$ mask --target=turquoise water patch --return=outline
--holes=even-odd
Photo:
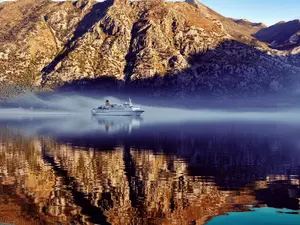
[[[300,211],[296,211],[284,209],[266,208],[253,208],[253,211],[249,212],[238,212],[228,213],[228,215],[220,216],[215,217],[206,224],[208,225],[222,225],[226,224],[227,225],[300,225]]]

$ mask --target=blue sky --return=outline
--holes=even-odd
[[[206,5],[221,14],[228,17],[239,18],[245,18],[251,21],[256,22],[262,22],[267,25],[271,25],[276,23],[280,21],[286,21],[296,19],[300,19],[300,0],[200,0],[200,2]]]
[[[251,21],[256,22],[262,22],[267,25],[271,25],[276,23],[280,21],[286,21],[296,19],[300,19],[300,0],[200,0],[200,2],[208,6],[219,13],[225,16],[235,18],[245,18]]]

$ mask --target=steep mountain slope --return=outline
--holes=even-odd
[[[56,55],[63,43],[67,41],[76,25],[80,21],[81,11],[74,7],[71,2],[60,3],[44,0],[22,0],[17,2],[9,2],[3,3],[0,19],[1,24],[0,49],[0,53],[1,65],[0,70],[1,76],[0,80],[5,81],[9,81],[21,84],[32,84],[36,78],[40,76],[42,67],[51,62],[51,59]],[[47,22],[47,13],[53,14],[53,29]],[[55,28],[60,31],[55,33]]]
[[[265,24],[261,23],[254,23],[246,19],[237,19],[229,18],[236,23],[241,25],[244,26],[244,29],[250,29],[251,31],[251,33],[255,33],[264,28],[268,28],[267,27]]]
[[[259,44],[260,43],[256,41],[256,39],[252,37],[252,34],[256,32],[261,28],[256,27],[247,25],[246,27],[244,23],[238,22],[238,20],[236,20],[229,18],[223,16],[204,5],[202,4],[197,0],[186,0],[185,2],[197,8],[198,13],[199,13],[206,18],[208,18],[211,20],[219,21],[222,25],[228,34],[238,40],[243,41],[241,42],[251,43],[255,42],[255,44]],[[263,23],[260,27],[264,27]]]
[[[299,20],[295,20],[287,22],[280,22],[272,26],[259,30],[254,36],[261,41],[269,43],[272,48],[281,49],[283,50],[295,48],[295,47],[300,46],[300,20],[298,19]]]
[[[16,2],[3,3],[1,7],[0,26],[1,33],[0,42],[0,82],[7,84],[12,83],[22,85],[53,88],[63,86],[83,85],[89,83],[103,84],[103,78],[108,77],[122,86],[135,88],[140,87],[150,87],[156,95],[164,94],[169,91],[178,95],[193,95],[206,93],[215,95],[253,93],[259,94],[264,92],[288,90],[292,82],[294,85],[300,72],[300,58],[297,52],[278,51],[271,49],[264,43],[253,37],[254,28],[222,16],[195,0],[188,0],[184,2],[166,2],[162,0],[137,1],[131,2],[127,0],[108,0],[104,2],[97,2],[90,0],[83,0],[72,2],[55,2],[48,0],[21,0]]]

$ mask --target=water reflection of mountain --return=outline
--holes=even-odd
[[[45,126],[39,130],[39,134],[51,136],[55,140],[60,143],[82,148],[87,149],[91,147],[97,151],[113,149],[117,146],[123,146],[142,150],[147,149],[152,151],[156,154],[164,154],[181,158],[187,163],[187,168],[190,174],[194,176],[212,176],[217,184],[224,189],[236,189],[266,177],[268,174],[299,175],[300,155],[300,141],[298,136],[299,128],[294,126],[281,124],[230,123],[203,123],[195,122],[171,124],[145,124],[140,121],[130,117],[108,118],[105,117],[87,122],[76,129],[71,127],[65,131],[57,125],[57,129],[52,130]],[[109,124],[109,131],[104,129]],[[140,124],[137,126],[133,126],[134,123]],[[56,124],[51,121],[51,125]],[[131,125],[131,131],[128,129]]]
[[[222,123],[218,122],[208,123],[191,122],[168,124],[144,124],[141,118],[123,117],[93,117],[85,119],[61,118],[45,120],[41,120],[0,121],[4,126],[16,129],[26,134],[28,132],[34,136],[47,136],[59,143],[86,149],[92,148],[98,151],[112,149],[118,146],[126,146],[126,148],[149,149],[156,154],[163,153],[167,155],[180,157],[187,163],[189,174],[197,176],[213,176],[218,185],[225,189],[235,189],[243,186],[265,177],[269,174],[300,175],[300,155],[299,127],[285,124],[237,123]]]
[[[212,217],[234,211],[248,211],[250,205],[262,206],[266,205],[299,209],[299,159],[297,146],[290,139],[250,135],[232,136],[208,135],[211,137],[199,136],[186,136],[189,132],[184,133],[184,126],[177,136],[151,134],[157,139],[148,139],[148,145],[153,142],[152,148],[143,148],[137,139],[118,136],[114,146],[108,151],[99,145],[89,146],[82,140],[72,142],[68,137],[60,136],[47,137],[43,135],[33,137],[21,135],[16,128],[2,128],[0,134],[0,193],[5,201],[0,202],[2,208],[9,202],[12,208],[22,205],[18,211],[12,209],[8,215],[0,211],[1,221],[20,224],[26,220],[30,224],[49,224],[58,223],[67,224],[71,223],[80,224],[204,224]],[[29,215],[21,221],[17,221],[18,215]]]

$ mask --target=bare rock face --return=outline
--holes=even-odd
[[[16,85],[53,88],[76,82],[87,81],[93,82],[97,78],[109,77],[122,83],[153,88],[153,93],[164,94],[166,90],[172,90],[180,96],[206,93],[216,95],[244,93],[256,93],[275,92],[288,90],[291,83],[297,83],[296,75],[300,72],[300,59],[298,45],[287,51],[272,50],[267,44],[251,36],[264,26],[256,26],[249,22],[241,22],[224,17],[195,0],[188,0],[184,2],[167,2],[162,0],[140,1],[118,0],[109,0],[102,2],[98,2],[91,0],[79,0],[72,2],[56,2],[45,0],[22,0],[15,2],[0,3],[0,82]],[[294,43],[297,38],[297,33],[290,38]]]
[[[74,6],[82,10],[83,9],[85,9],[91,7],[93,5],[93,1],[91,0],[78,0],[74,2]]]

